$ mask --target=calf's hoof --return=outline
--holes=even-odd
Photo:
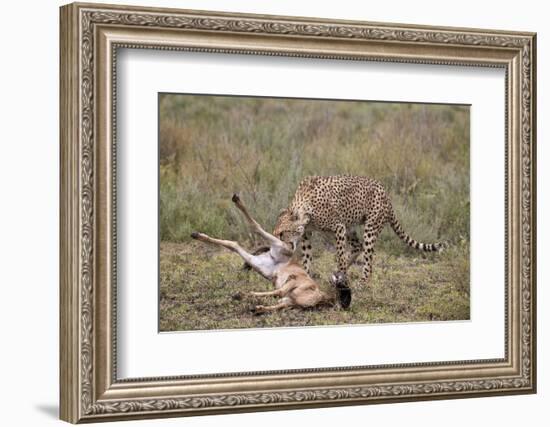
[[[190,238],[197,239],[199,238],[199,233],[195,231],[196,232],[192,232],[190,236],[192,237]]]
[[[260,305],[257,305],[252,308],[252,310],[253,314],[258,315],[266,312],[264,306]]]
[[[339,304],[342,309],[347,309],[350,307],[352,298],[352,293],[350,288],[342,288],[338,289],[338,300]]]
[[[346,272],[342,271],[338,271],[334,273],[330,276],[329,282],[337,289],[348,289],[349,287],[348,280]]]

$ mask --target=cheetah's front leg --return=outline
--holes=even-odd
[[[337,257],[337,261],[338,271],[346,273],[348,266],[347,238],[346,226],[343,224],[338,224],[335,228],[336,241]]]
[[[304,268],[308,275],[310,274],[311,270],[312,255],[311,236],[311,232],[305,232],[302,237],[302,264]]]
[[[351,254],[348,260],[348,269],[359,257],[359,263],[363,262],[363,257],[361,256],[363,252],[363,246],[362,242],[359,238],[355,230],[351,229],[348,233],[347,238],[351,248]]]

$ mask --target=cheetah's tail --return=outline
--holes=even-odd
[[[410,247],[428,252],[441,252],[449,246],[449,242],[425,243],[419,242],[412,238],[403,230],[401,225],[394,212],[392,208],[390,215],[389,220],[391,226],[394,231],[399,237],[402,240]]]

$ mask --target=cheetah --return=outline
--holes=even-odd
[[[336,237],[336,251],[338,271],[345,273],[351,264],[362,254],[363,266],[363,282],[367,282],[372,272],[372,261],[375,243],[384,226],[388,223],[399,237],[411,247],[429,252],[442,250],[445,243],[422,243],[415,240],[405,233],[396,217],[388,195],[379,181],[363,176],[340,175],[336,176],[312,176],[304,178],[300,183],[288,208],[282,210],[278,217],[273,234],[286,242],[289,235],[294,235],[297,229],[302,231],[301,247],[302,251],[302,262],[305,270],[310,274],[312,258],[311,234],[313,230],[333,232]],[[363,244],[351,228],[356,225],[363,225]],[[347,241],[351,245],[351,255],[347,251]]]

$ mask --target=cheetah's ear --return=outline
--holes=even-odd
[[[280,210],[278,214],[278,216],[280,216],[287,212],[289,210],[286,208],[284,208]]]

